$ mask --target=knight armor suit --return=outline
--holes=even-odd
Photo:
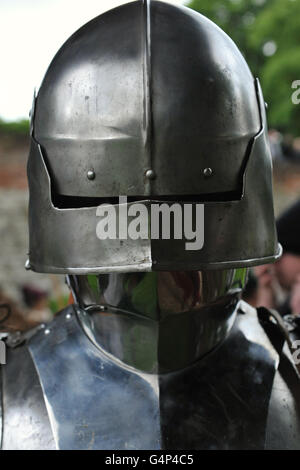
[[[65,274],[74,302],[55,316],[53,321],[21,334],[6,336],[7,360],[1,371],[2,449],[300,449],[300,387],[299,374],[288,346],[297,336],[297,325],[293,325],[288,339],[285,325],[276,313],[262,308],[256,310],[240,299],[250,266],[275,262],[282,255],[275,228],[272,193],[272,166],[267,133],[265,105],[258,79],[254,79],[241,53],[229,37],[211,21],[191,9],[158,1],[138,0],[113,9],[87,23],[68,39],[51,62],[34,102],[31,114],[31,147],[28,161],[30,246],[27,268],[42,273]],[[155,204],[174,215],[189,206],[190,215],[201,209],[203,216],[203,239],[197,249],[187,249],[192,237],[184,230],[180,236],[128,237],[128,225],[123,225],[125,215],[132,221],[137,207],[144,206],[150,215],[145,228],[155,226],[152,209]],[[97,237],[97,223],[105,218],[98,208],[113,210],[118,222],[115,236]]]

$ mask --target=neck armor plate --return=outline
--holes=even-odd
[[[76,310],[80,323],[90,340],[104,352],[126,365],[148,373],[163,373],[181,369],[193,363],[219,345],[229,333],[234,321],[240,294],[246,275],[246,269],[236,269],[238,270],[143,273],[112,274],[95,276],[74,276],[69,279],[78,306]]]

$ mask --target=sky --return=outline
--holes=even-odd
[[[34,90],[38,88],[49,64],[57,51],[68,38],[72,34],[80,27],[91,19],[108,10],[122,4],[126,3],[131,0],[0,0],[0,59],[1,63],[0,72],[0,118],[10,121],[27,118],[31,107]],[[185,0],[163,0],[175,4],[183,4]]]

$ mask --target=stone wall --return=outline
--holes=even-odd
[[[28,203],[28,192],[26,170],[27,157],[29,148],[29,143],[27,138],[14,138],[11,136],[0,136],[0,289],[7,295],[22,304],[21,288],[25,285],[31,285],[46,291],[51,295],[55,289],[66,292],[63,276],[53,276],[34,273],[24,269],[24,265],[27,258],[28,246],[28,229],[27,225]]]

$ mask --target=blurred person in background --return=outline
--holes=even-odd
[[[39,323],[51,321],[53,317],[51,310],[49,307],[49,295],[47,291],[41,289],[29,284],[23,286],[22,290],[24,301],[27,307],[26,317],[31,321]]]
[[[0,332],[9,332],[26,331],[34,327],[38,324],[38,321],[25,315],[23,309],[3,291],[0,286]]]
[[[269,133],[269,136],[270,148],[273,161],[278,162],[282,162],[284,161],[284,157],[282,149],[282,140],[283,138],[281,133],[274,129],[270,129],[268,135]]]
[[[283,248],[283,256],[273,265],[265,265],[254,268],[254,272],[257,279],[257,284],[256,291],[251,293],[252,304],[258,305],[262,305],[269,308],[276,308],[283,316],[289,314],[300,315],[300,200],[299,200],[281,214],[277,221],[278,239]]]

